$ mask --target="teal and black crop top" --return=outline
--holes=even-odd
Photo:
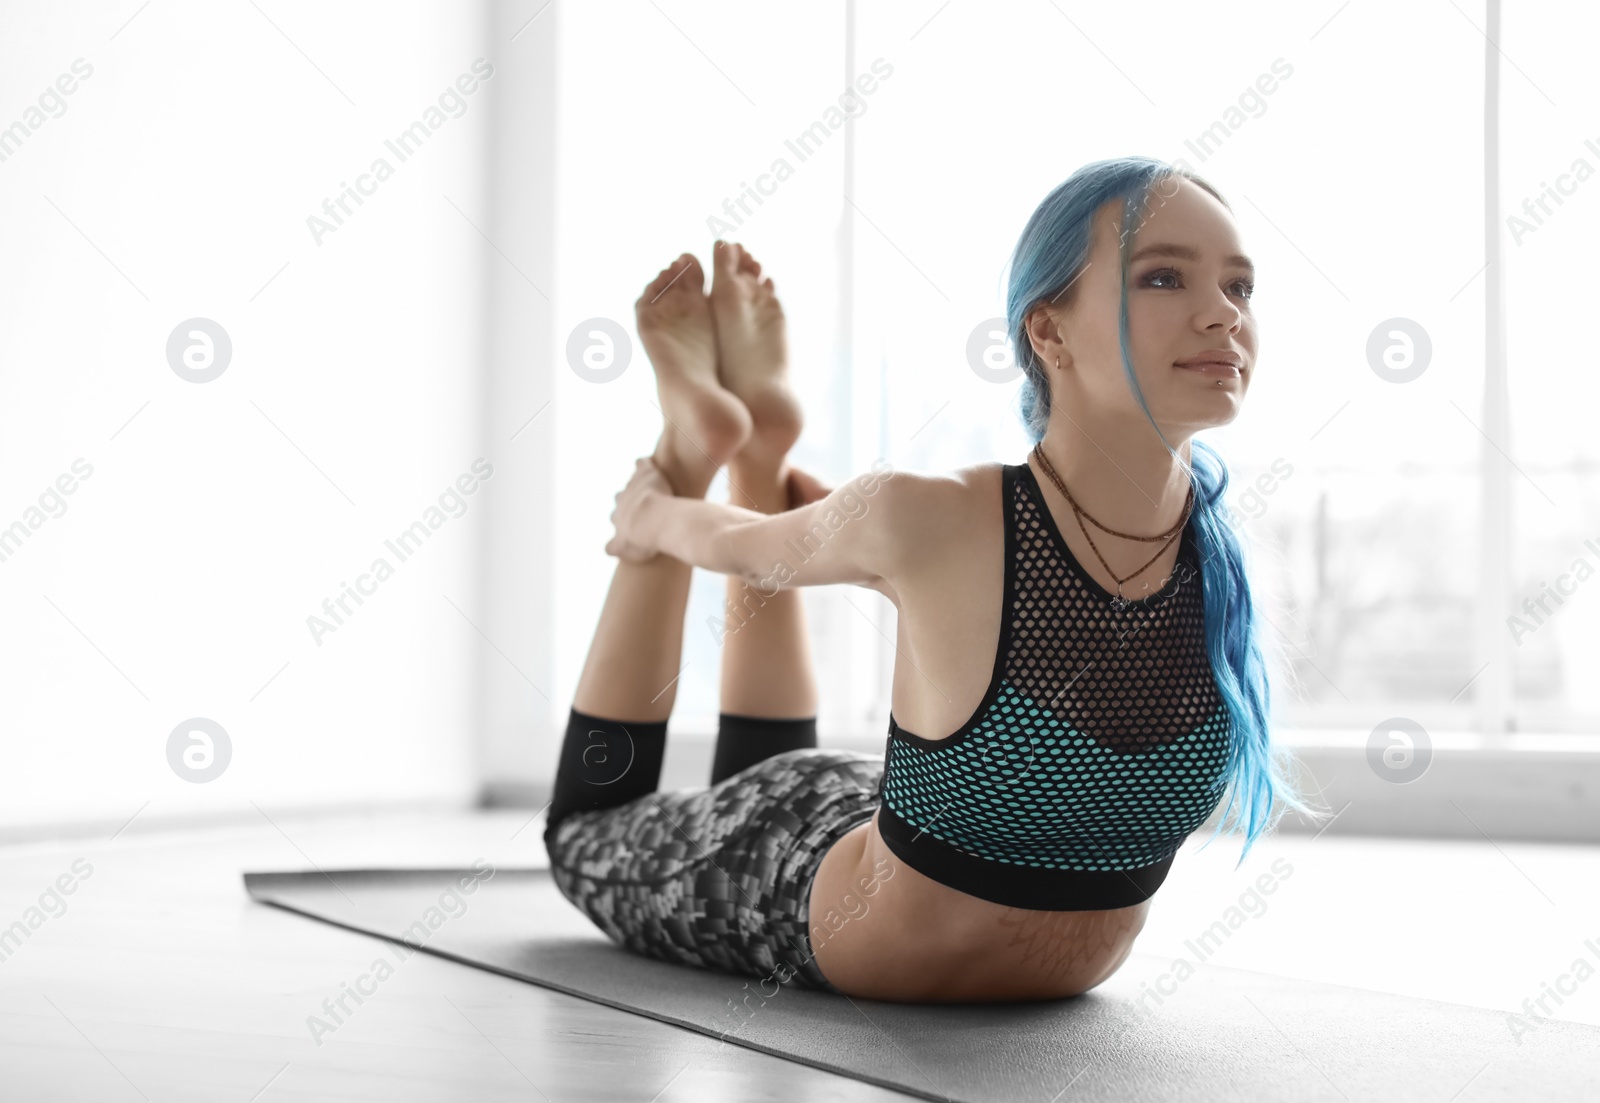
[[[1177,565],[1162,589],[1117,611],[1111,594],[1083,569],[1060,534],[1030,465],[1002,465],[1005,541],[1004,615],[990,685],[971,717],[949,739],[926,739],[898,727],[891,710],[878,820],[884,843],[906,864],[932,879],[971,895],[1013,907],[1044,910],[1102,910],[1130,906],[1149,898],[1163,882],[1180,845],[1220,803],[1231,725],[1206,652],[1201,578],[1191,522],[1182,533]]]

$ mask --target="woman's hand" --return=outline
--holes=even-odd
[[[611,519],[615,527],[615,534],[603,549],[609,554],[630,562],[645,562],[657,555],[656,536],[647,520],[646,507],[653,498],[660,496],[670,497],[674,495],[670,482],[649,456],[638,460],[630,482],[615,496],[616,504]]]

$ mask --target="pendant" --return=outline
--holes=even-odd
[[[1111,607],[1116,611],[1120,612],[1133,603],[1119,592],[1111,600]]]

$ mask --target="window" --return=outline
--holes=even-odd
[[[652,365],[636,342],[624,373],[603,385],[580,379],[562,360],[569,334],[598,316],[613,320],[637,342],[632,303],[657,272],[686,250],[709,266],[716,237],[745,243],[774,279],[786,311],[793,381],[809,418],[793,461],[829,480],[849,477],[852,385],[847,358],[838,337],[842,187],[846,140],[840,98],[844,26],[836,7],[643,5],[564,5],[559,12],[558,178],[560,275],[555,289],[558,498],[556,637],[557,685],[550,706],[558,739],[616,561],[601,552],[611,532],[608,503],[630,475],[635,458],[652,453],[662,423]],[[721,644],[713,622],[723,615],[726,577],[694,572],[671,730],[714,732],[719,704]],[[837,703],[844,666],[834,647],[849,609],[844,588],[805,591],[825,709]],[[719,476],[707,496],[727,500],[727,474]]]
[[[1225,37],[1205,11],[1174,3],[1144,10],[1166,33],[1141,37],[1116,12],[855,4],[852,23],[742,12],[738,28],[697,9],[671,10],[670,46],[636,27],[599,29],[595,12],[565,12],[570,90],[563,100],[565,171],[563,254],[573,259],[559,328],[624,302],[691,239],[709,214],[763,171],[856,78],[870,73],[850,122],[728,235],[751,245],[777,277],[789,314],[797,381],[811,419],[795,459],[836,479],[865,470],[879,456],[903,469],[938,470],[1025,455],[1016,381],[995,384],[971,369],[968,342],[1002,315],[1008,257],[1023,223],[1047,191],[1083,162],[1138,151],[1183,162],[1223,190],[1260,267],[1261,370],[1239,423],[1201,435],[1231,463],[1230,497],[1264,596],[1268,638],[1294,670],[1281,688],[1285,720],[1296,729],[1363,729],[1398,713],[1437,730],[1480,731],[1514,659],[1513,729],[1594,729],[1600,702],[1584,671],[1600,636],[1576,562],[1600,563],[1592,471],[1598,452],[1577,401],[1587,363],[1570,345],[1571,319],[1582,316],[1579,242],[1595,227],[1584,184],[1558,179],[1587,148],[1572,52],[1581,39],[1504,27],[1502,205],[1508,215],[1548,184],[1569,190],[1542,230],[1503,244],[1511,437],[1486,446],[1485,392],[1484,7],[1338,11],[1319,24],[1277,4],[1232,8]],[[825,731],[876,740],[888,722],[895,612],[881,595],[855,588],[807,590]],[[568,425],[562,459],[597,474],[564,482],[573,494],[611,496],[657,420],[647,371],[604,390],[563,382],[588,412]],[[706,625],[722,604],[724,580],[696,574],[675,727],[709,730],[714,722],[719,659]],[[593,172],[613,160],[606,124],[638,99],[602,75],[601,50],[645,88],[675,80],[701,113],[717,105],[715,139],[652,106],[628,147],[634,173]],[[591,539],[563,545],[574,586],[564,623],[591,625],[610,569],[592,554],[607,534],[597,510]],[[1425,334],[1430,363],[1412,382],[1394,383],[1381,358],[1403,332]],[[1549,585],[1541,624],[1501,655],[1490,631]],[[1486,452],[1511,481],[1510,522],[1485,494]],[[745,47],[756,36],[796,45],[758,63]],[[640,164],[674,167],[642,191],[629,182]],[[609,417],[627,446],[584,436]],[[1500,546],[1514,569],[1506,585],[1491,585]],[[573,685],[583,655],[574,649],[560,681]],[[584,247],[604,225],[606,250]]]
[[[1588,276],[1592,244],[1600,239],[1600,137],[1593,126],[1593,91],[1570,67],[1583,43],[1600,31],[1600,14],[1591,8],[1561,9],[1559,35],[1543,24],[1552,10],[1507,5],[1501,44],[1510,60],[1502,69],[1502,205],[1508,222],[1502,248],[1506,286],[1508,447],[1510,515],[1505,526],[1510,566],[1504,631],[1514,663],[1515,728],[1535,732],[1596,732],[1600,725],[1600,596],[1600,451],[1590,398],[1597,369],[1595,342],[1586,331],[1594,310]]]

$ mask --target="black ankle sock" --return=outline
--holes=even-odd
[[[771,756],[795,749],[814,748],[818,745],[816,717],[793,719],[757,718],[723,712],[719,714],[719,728],[715,748],[711,779],[713,785]]]
[[[613,807],[657,791],[663,766],[667,721],[626,722],[592,716],[572,708],[562,746],[544,833],[547,842],[558,821],[571,812]]]

